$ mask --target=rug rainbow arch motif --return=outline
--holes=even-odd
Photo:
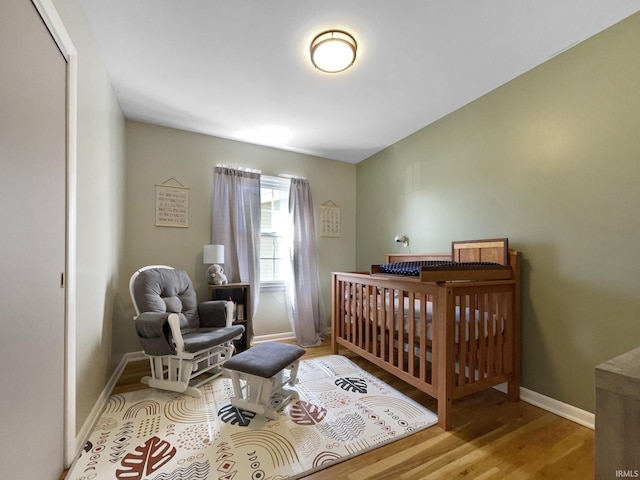
[[[111,396],[82,453],[75,461],[66,478],[72,480],[272,480],[295,479],[438,423],[436,415],[365,371],[345,357],[336,354],[300,361],[297,387],[300,397],[284,407],[276,421],[231,406],[229,400],[233,393],[230,378],[220,377],[202,388],[204,398],[196,399],[176,393],[147,389]]]

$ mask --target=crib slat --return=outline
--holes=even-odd
[[[509,321],[505,322],[504,335],[506,339],[505,343],[504,356],[505,373],[511,373],[511,367],[510,367],[513,363],[513,353],[512,349],[514,348],[514,322],[515,320],[513,316],[509,315]],[[507,310],[509,312],[513,311],[512,310],[511,304],[512,300],[512,295],[505,295],[505,300],[509,306]]]
[[[488,331],[486,335],[486,323],[485,312],[487,311],[486,298],[485,293],[477,296],[479,301],[478,310],[478,326],[477,335],[479,347],[478,370],[477,380],[481,380],[485,378],[486,374],[487,360],[487,341]]]
[[[413,376],[415,375],[415,363],[413,359],[415,355],[415,312],[416,298],[414,292],[409,292],[408,297],[408,328],[409,330],[407,334],[408,341],[407,342],[408,346],[407,351],[407,372]]]
[[[457,355],[459,360],[458,377],[458,385],[463,385],[468,383],[467,376],[467,372],[471,373],[470,367],[468,365],[467,351],[469,343],[467,336],[467,328],[465,322],[465,314],[467,307],[467,296],[458,296],[456,299],[456,303],[459,317],[457,327],[458,332],[457,347]]]
[[[365,350],[369,352],[371,347],[370,329],[371,322],[367,320],[370,319],[372,314],[371,309],[371,303],[370,299],[372,294],[370,285],[367,285],[363,293],[364,313],[363,319],[361,321],[364,325],[364,346]]]
[[[404,302],[407,292],[403,291],[398,291],[398,302],[395,313],[397,326],[397,338],[394,346],[397,352],[397,366],[404,370],[404,362],[405,352],[404,345],[406,344],[405,340]]]
[[[377,326],[379,330],[379,355],[382,360],[386,360],[387,352],[386,346],[387,338],[387,331],[386,324],[387,326],[386,312],[387,306],[386,293],[386,289],[382,289],[380,293],[380,307],[378,308],[379,316]]]
[[[346,303],[345,281],[339,281],[336,288],[337,292],[336,297],[342,301],[333,302],[335,303],[334,307],[337,311],[337,318],[334,318],[333,321],[336,331],[335,336],[342,338],[344,334],[344,324],[346,313],[346,308],[345,301]]]
[[[476,295],[469,295],[468,310],[465,310],[464,315],[461,311],[461,317],[463,314],[468,326],[468,332],[467,339],[469,347],[469,383],[473,383],[476,379],[477,359],[476,325],[475,318],[475,312],[473,317],[469,314],[476,311],[477,307],[476,299]],[[461,332],[460,336],[462,337],[462,331],[464,331],[462,319],[460,328]]]
[[[357,284],[358,298],[358,302],[359,306],[358,311],[358,317],[357,321],[358,327],[358,345],[360,348],[364,348],[364,319],[368,318],[367,313],[367,305],[366,286],[362,284]]]
[[[484,309],[482,310],[483,326],[482,334],[485,340],[484,370],[485,374],[483,378],[489,377],[493,369],[491,364],[493,360],[491,356],[492,350],[492,340],[495,334],[493,330],[491,321],[492,317],[490,313],[492,309],[491,304],[494,295],[484,294]]]
[[[394,351],[393,353],[394,345],[395,335],[397,335],[397,329],[395,325],[394,304],[394,298],[395,290],[390,288],[389,293],[389,300],[387,303],[388,310],[387,312],[387,316],[389,323],[388,332],[389,336],[388,341],[388,361],[392,366],[396,366],[394,362]]]
[[[354,288],[352,283],[350,281],[349,286],[348,295],[349,301],[349,305],[347,322],[345,326],[345,332],[347,340],[350,342],[352,341],[352,334],[351,336],[353,321],[354,323],[354,308],[355,308],[353,296],[353,290]]]
[[[488,298],[487,313],[488,311],[486,320],[488,332],[487,335],[488,346],[487,359],[487,376],[492,376],[496,374],[495,363],[495,351],[496,327],[496,314],[495,310],[497,298],[497,294],[486,295]]]
[[[371,331],[370,335],[371,339],[371,351],[376,357],[378,354],[378,348],[379,334],[378,327],[379,323],[378,316],[379,304],[378,289],[374,286],[372,286],[370,291],[371,295],[370,299],[371,309],[371,321],[369,322]]]
[[[503,371],[503,357],[504,353],[503,349],[504,345],[504,335],[505,323],[510,320],[507,318],[508,314],[508,310],[505,309],[507,294],[500,294],[496,302],[496,345],[496,351],[495,355],[496,359],[496,372],[499,373]]]
[[[356,292],[355,289],[356,287],[354,283],[350,283],[350,299],[351,305],[349,322],[347,330],[348,330],[349,338],[348,336],[350,342],[354,343],[355,338],[354,331],[356,323],[357,317],[357,300],[355,297]]]
[[[421,294],[420,303],[420,330],[419,353],[420,377],[421,380],[427,382],[427,348],[428,344],[427,329],[427,306],[428,298],[426,294]]]

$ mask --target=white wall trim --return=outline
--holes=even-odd
[[[591,429],[595,429],[595,415],[592,413],[562,402],[525,388],[521,386],[520,391],[520,396],[521,400],[538,407],[569,420]],[[494,388],[504,393],[507,392],[506,384],[501,384]]]
[[[125,353],[119,362],[92,409],[76,438],[74,450],[70,463],[76,458],[82,450],[92,432],[94,427],[107,404],[110,396],[124,370],[129,362],[143,360],[147,358],[142,351]]]
[[[31,0],[67,62],[67,97],[66,111],[67,115],[66,202],[66,236],[65,309],[65,385],[63,446],[64,464],[69,465],[75,456],[77,441],[75,433],[76,425],[76,277],[76,199],[77,177],[77,105],[78,101],[77,86],[78,77],[77,58],[77,51],[60,17],[51,0]]]
[[[295,334],[291,331],[287,331],[289,332],[284,332],[275,334],[271,334],[256,336],[254,336],[253,340],[253,344],[255,344],[270,341],[295,340]],[[330,336],[331,332],[329,327],[329,329],[324,328],[322,331],[323,335]]]
[[[275,334],[271,334],[258,336],[254,336],[252,344],[256,344],[265,342],[269,341],[273,341],[288,340],[295,339],[294,333],[290,331],[291,332],[286,332]]]

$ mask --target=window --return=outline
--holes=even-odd
[[[290,260],[290,238],[288,234],[289,226],[288,199],[290,180],[285,178],[273,177],[262,175],[260,180],[261,212],[260,274],[260,284],[274,284],[284,281]]]

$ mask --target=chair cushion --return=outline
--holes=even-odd
[[[200,324],[198,313],[196,292],[186,271],[176,269],[154,268],[140,272],[134,283],[134,294],[136,303],[140,312],[163,312],[180,314],[181,329],[197,329]]]
[[[214,300],[200,303],[198,306],[198,310],[200,322],[200,326],[203,328],[224,327],[227,325],[227,301],[223,300]]]
[[[241,335],[244,331],[244,327],[241,325],[232,325],[234,326],[219,328],[203,328],[187,333],[183,333],[184,345],[185,352],[195,353],[206,348],[229,341]]]
[[[273,342],[265,342],[257,345],[234,356],[225,363],[224,367],[228,369],[253,375],[269,379],[305,354],[306,350],[296,345]]]

